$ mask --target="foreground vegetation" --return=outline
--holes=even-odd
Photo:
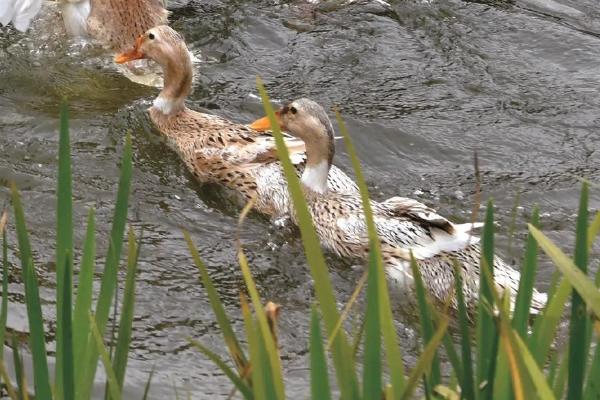
[[[458,399],[583,399],[600,398],[600,355],[600,306],[599,273],[595,282],[587,276],[590,248],[600,229],[600,213],[590,220],[588,213],[588,186],[583,182],[576,231],[575,256],[569,258],[538,229],[538,211],[533,212],[522,265],[522,275],[515,307],[511,313],[508,293],[498,293],[493,281],[494,227],[493,204],[488,202],[482,239],[483,251],[479,306],[474,324],[470,323],[462,293],[462,284],[458,266],[455,293],[458,305],[456,334],[451,336],[448,330],[450,316],[431,306],[414,262],[413,266],[422,338],[422,351],[415,365],[409,370],[404,364],[393,321],[391,304],[364,180],[354,148],[338,114],[338,122],[353,164],[365,208],[371,248],[367,269],[356,290],[357,295],[366,286],[366,300],[362,328],[351,334],[345,331],[344,319],[352,303],[340,313],[327,267],[298,179],[291,164],[279,128],[273,130],[300,223],[300,229],[316,297],[312,310],[310,332],[310,392],[313,399],[340,397],[344,399],[406,399],[416,397]],[[34,368],[33,377],[25,376],[18,344],[12,339],[14,380],[8,376],[4,354],[0,358],[0,376],[10,399],[24,399],[33,394],[38,399],[91,399],[98,362],[102,363],[107,375],[106,398],[121,399],[134,313],[136,271],[139,243],[131,229],[127,235],[127,273],[123,297],[120,302],[116,298],[117,276],[123,248],[132,166],[130,137],[126,139],[109,246],[103,267],[101,287],[94,307],[92,291],[96,259],[94,211],[90,209],[85,242],[79,267],[77,291],[73,289],[73,239],[71,169],[67,112],[64,106],[61,112],[57,197],[56,274],[56,303],[57,311],[55,380],[50,381],[45,334],[35,267],[26,227],[25,215],[17,188],[12,186],[12,200],[30,330],[29,342]],[[241,244],[238,242],[238,258],[248,294],[241,294],[241,311],[245,324],[245,337],[236,336],[210,276],[189,234],[183,232],[213,309],[231,360],[225,360],[201,343],[190,339],[191,343],[215,363],[232,382],[234,392],[247,399],[282,399],[286,397],[284,376],[277,339],[277,307],[260,298]],[[547,306],[539,316],[530,321],[529,310],[540,248],[551,258],[557,269],[551,287]],[[5,342],[8,307],[8,251],[5,214],[0,220],[3,271],[2,302],[0,309],[0,339]],[[562,316],[570,302],[568,343],[558,351],[553,348]],[[278,125],[261,82],[258,87],[273,128]],[[440,356],[442,352],[451,366],[451,376],[442,378]],[[116,337],[114,348],[106,349],[104,337]],[[110,322],[110,309],[120,303],[120,310]],[[251,203],[241,213],[240,224],[251,207]],[[329,381],[330,371],[335,377],[335,383]],[[33,381],[33,391],[27,383],[30,377]]]
[[[311,397],[316,400],[333,398],[325,349],[329,350],[340,399],[406,399],[414,397],[418,387],[425,398],[470,399],[583,399],[600,398],[600,321],[599,272],[595,282],[586,276],[592,244],[600,229],[600,212],[588,225],[588,185],[583,182],[576,231],[575,257],[570,259],[538,229],[538,210],[533,211],[522,266],[522,275],[514,311],[510,310],[509,293],[498,293],[493,278],[494,234],[493,203],[488,201],[482,240],[480,299],[473,330],[464,302],[460,270],[456,264],[456,294],[458,305],[458,344],[448,331],[450,317],[432,308],[413,258],[412,266],[418,301],[423,346],[421,355],[410,372],[405,368],[394,325],[388,292],[365,182],[354,148],[338,113],[338,123],[352,161],[362,198],[369,230],[370,254],[367,270],[366,301],[363,329],[351,338],[343,328],[343,316],[337,311],[335,296],[322,252],[300,186],[261,80],[258,84],[266,113],[271,121],[290,191],[299,220],[303,244],[315,287],[316,302],[312,310],[310,343]],[[213,284],[190,238],[186,236],[224,337],[234,368],[200,343],[193,343],[219,366],[246,399],[285,399],[284,381],[274,323],[275,315],[263,309],[242,248],[238,248],[239,261],[253,308],[253,315],[245,296],[241,297],[241,308],[245,323],[245,338],[236,338]],[[530,325],[529,312],[537,265],[539,247],[549,256],[557,267],[545,309]],[[552,350],[565,306],[571,302],[568,343],[562,351]],[[451,378],[442,380],[438,353],[443,350],[451,366]],[[362,363],[353,351],[360,342],[362,346]],[[248,343],[247,352],[239,345],[242,341]]]

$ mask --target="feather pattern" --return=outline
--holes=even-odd
[[[461,265],[464,278],[465,297],[471,309],[475,310],[479,288],[481,250],[478,237],[472,235],[471,231],[483,224],[455,224],[421,202],[406,197],[393,197],[381,202],[371,201],[370,205],[373,212],[374,221],[383,254],[387,275],[396,288],[394,292],[405,294],[403,301],[414,301],[412,273],[410,266],[411,253],[415,258],[426,286],[438,304],[445,304],[449,297],[455,304],[453,258]],[[367,259],[369,242],[361,198],[355,193],[337,193],[313,187],[309,182],[317,182],[327,176],[327,167],[323,170],[313,168],[308,177],[305,171],[303,179],[306,196],[316,229],[323,245],[340,256]],[[308,165],[315,166],[331,161],[334,150],[333,134],[331,124],[323,108],[310,99],[298,99],[281,108],[277,114],[281,124],[293,135],[304,140],[307,150]],[[514,296],[517,291],[520,274],[505,263],[497,256],[494,260],[494,273],[498,287],[509,289]],[[534,290],[531,313],[537,313],[545,303],[545,296]],[[257,121],[255,126],[263,126]],[[291,212],[293,219],[296,213]]]

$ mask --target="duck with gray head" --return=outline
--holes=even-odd
[[[478,300],[481,251],[478,237],[471,235],[470,231],[482,224],[454,224],[425,205],[410,198],[394,197],[382,202],[371,201],[374,219],[380,241],[387,275],[392,284],[392,289],[405,300],[412,300],[413,279],[410,264],[410,250],[415,257],[425,285],[438,305],[445,304],[449,296],[453,297],[452,304],[456,309],[456,302],[452,295],[455,287],[452,259],[456,259],[462,267],[465,299],[470,310],[475,311]],[[291,102],[275,113],[282,129],[303,140],[305,144],[307,161],[301,179],[316,230],[325,248],[341,256],[366,260],[368,252],[367,230],[360,196],[356,193],[338,193],[330,191],[325,183],[332,164],[335,149],[333,127],[324,109],[314,101],[304,98]],[[519,284],[520,274],[496,256],[494,262],[494,274],[496,283],[500,289],[509,289],[514,300]],[[533,291],[531,314],[538,313],[546,302],[546,294]],[[269,118],[264,117],[249,125],[254,129],[264,131],[271,129]]]

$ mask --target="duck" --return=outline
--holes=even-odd
[[[92,38],[113,50],[118,52],[127,50],[133,41],[149,28],[167,23],[168,13],[161,0],[58,0],[66,30],[71,36]],[[6,26],[10,21],[19,31],[26,31],[42,7],[42,0],[5,0],[0,5],[0,23]]]
[[[197,180],[204,182],[217,183],[233,192],[234,197],[246,203],[253,200],[255,211],[285,222],[290,208],[290,200],[284,174],[277,155],[275,142],[272,135],[250,129],[247,125],[233,122],[216,115],[195,111],[186,106],[185,101],[192,89],[193,71],[191,58],[183,37],[166,24],[152,28],[137,38],[132,49],[116,56],[115,61],[121,63],[142,59],[152,59],[162,68],[164,85],[148,111],[151,121],[169,145],[179,156]],[[332,165],[325,183],[332,192],[359,192],[356,185],[344,172]],[[289,136],[284,139],[299,174],[305,169],[305,146],[302,140]]]
[[[420,273],[434,303],[441,307],[451,298],[451,305],[455,311],[458,303],[453,295],[455,289],[453,259],[461,266],[465,299],[470,314],[474,314],[478,301],[481,252],[480,239],[472,234],[472,230],[483,225],[478,223],[455,224],[421,202],[405,197],[393,197],[382,202],[370,201],[376,227],[380,242],[386,274],[391,285],[404,301],[414,300],[414,281],[410,264],[411,254],[415,257]],[[304,141],[306,149],[306,166],[300,178],[315,228],[324,248],[339,256],[366,260],[369,245],[361,198],[357,193],[338,193],[331,191],[326,183],[335,153],[334,132],[331,122],[322,106],[306,97],[292,101],[274,113],[281,129]],[[496,255],[494,259],[494,275],[496,284],[500,290],[508,289],[511,294],[513,306],[521,275]],[[531,310],[532,315],[538,313],[546,303],[547,296],[534,289]],[[249,124],[252,129],[265,132],[271,129],[271,122],[266,116]]]

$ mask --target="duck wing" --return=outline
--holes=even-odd
[[[401,197],[394,197],[378,204],[376,219],[382,240],[390,245],[412,250],[416,259],[425,259],[447,252],[460,251],[478,242],[479,238],[472,235],[471,231],[476,228],[481,227],[481,223],[471,224],[454,224],[426,205],[413,199]]]

